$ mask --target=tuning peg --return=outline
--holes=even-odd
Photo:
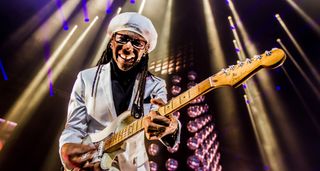
[[[244,62],[242,62],[238,60],[237,63],[238,66],[241,67],[244,65]]]
[[[246,58],[245,62],[247,63],[251,63],[253,61],[251,60],[252,59]]]
[[[230,65],[229,68],[230,70],[234,70],[235,69],[235,65]]]
[[[270,51],[265,51],[266,56],[271,56],[272,52]]]
[[[252,58],[255,60],[259,60],[262,59],[262,56],[260,55],[256,55]]]
[[[223,68],[222,71],[225,75],[229,75],[229,69],[227,69]]]

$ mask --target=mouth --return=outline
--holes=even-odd
[[[123,62],[128,63],[133,63],[135,59],[134,55],[133,57],[126,58],[126,57],[121,55],[120,53],[118,56],[118,60],[119,58],[123,60]]]

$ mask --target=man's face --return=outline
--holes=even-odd
[[[138,63],[145,52],[147,52],[147,47],[148,45],[146,40],[140,35],[136,33],[128,31],[120,31],[115,33],[111,41],[111,47],[113,55],[113,58],[117,65],[119,69],[123,71],[127,71],[129,70]]]

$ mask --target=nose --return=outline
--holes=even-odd
[[[128,55],[129,54],[133,52],[133,46],[131,42],[129,41],[125,44],[124,44],[122,48],[124,53]]]

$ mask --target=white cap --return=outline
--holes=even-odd
[[[127,13],[122,13],[118,15],[117,15],[110,21],[107,32],[108,40],[109,41],[114,33],[120,31],[131,31],[136,33],[142,36],[150,45],[149,49],[148,50],[149,54],[156,46],[157,42],[157,38],[158,36],[153,24],[152,23],[147,17],[143,16],[140,14],[133,12],[125,12]]]

